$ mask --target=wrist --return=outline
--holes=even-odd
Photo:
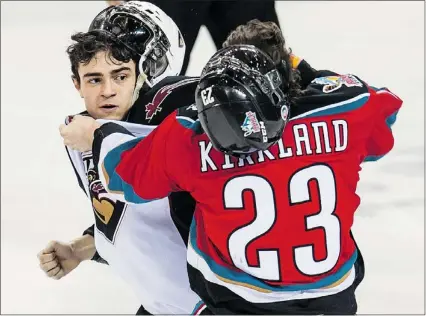
[[[91,127],[90,131],[89,135],[90,133],[90,139],[92,145],[95,137],[95,132],[102,126],[99,122],[95,121],[94,121]]]
[[[95,120],[92,125],[92,136],[96,130],[102,126],[102,124],[101,124],[97,121]]]
[[[93,236],[89,235],[84,235],[82,236],[77,238],[71,241],[70,244],[71,249],[75,257],[81,261],[90,260],[91,260],[95,253],[96,253],[96,249],[94,240]]]

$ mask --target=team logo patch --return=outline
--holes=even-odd
[[[93,182],[90,186],[90,190],[98,194],[106,192],[106,191],[103,186],[101,182],[101,181],[97,180],[99,181]]]
[[[250,111],[245,113],[246,116],[241,128],[244,132],[244,137],[247,137],[253,133],[256,133],[261,131],[260,125],[255,112]]]
[[[159,89],[154,96],[151,102],[146,105],[145,108],[146,116],[146,120],[151,121],[155,115],[159,112],[161,112],[162,108],[161,105],[168,95],[175,89],[179,87],[195,81],[197,79],[189,78],[191,79],[186,79],[170,85],[165,86]]]
[[[362,87],[363,85],[355,76],[351,75],[343,75],[339,76],[330,76],[317,78],[312,81],[312,83],[316,84],[323,85],[323,92],[325,93],[329,93],[335,91],[339,89],[344,85],[347,87]]]

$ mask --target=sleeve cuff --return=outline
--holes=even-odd
[[[91,259],[92,260],[100,263],[107,264],[109,263],[101,257],[97,251],[96,251],[94,255]],[[83,235],[91,235],[94,239],[94,224],[89,227],[83,232]]]
[[[94,165],[97,166],[99,162],[101,147],[103,140],[108,136],[114,133],[118,133],[132,135],[133,137],[133,134],[127,130],[127,129],[120,125],[113,123],[107,123],[102,125],[102,126],[95,130],[94,134],[94,138],[92,146],[92,152]]]

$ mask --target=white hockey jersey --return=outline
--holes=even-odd
[[[162,199],[139,205],[131,205],[115,200],[113,195],[107,193],[100,181],[90,152],[80,153],[66,147],[81,186],[86,191],[86,195],[90,198],[95,216],[95,229],[94,233],[96,248],[100,256],[107,261],[111,268],[127,282],[132,286],[145,309],[153,314],[190,314],[200,299],[190,288],[187,272],[186,261],[187,250],[184,242],[172,218],[168,199]],[[145,136],[156,127],[113,121],[121,124],[136,136]]]

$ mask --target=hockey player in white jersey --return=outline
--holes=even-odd
[[[143,205],[128,205],[117,201],[103,189],[90,151],[82,154],[66,147],[80,186],[91,201],[95,218],[95,225],[85,231],[83,235],[69,242],[51,241],[39,254],[40,267],[53,279],[60,279],[77,267],[81,261],[91,259],[109,264],[112,270],[123,278],[133,287],[142,304],[137,314],[190,314],[200,299],[190,288],[186,268],[186,252],[187,228],[192,217],[194,205],[188,194],[181,193]],[[190,106],[194,101],[194,94],[197,78],[171,77],[179,74],[185,53],[185,44],[176,24],[156,6],[145,2],[128,2],[122,5],[105,9],[94,19],[87,33],[78,33],[71,36],[75,42],[67,50],[72,66],[74,84],[84,101],[87,111],[82,114],[98,119],[121,120],[139,124],[123,123],[136,134],[143,136],[147,134],[179,105],[187,99]],[[174,94],[179,94],[179,102],[175,102]],[[176,208],[185,208],[184,213]],[[180,214],[180,219],[174,214]]]

